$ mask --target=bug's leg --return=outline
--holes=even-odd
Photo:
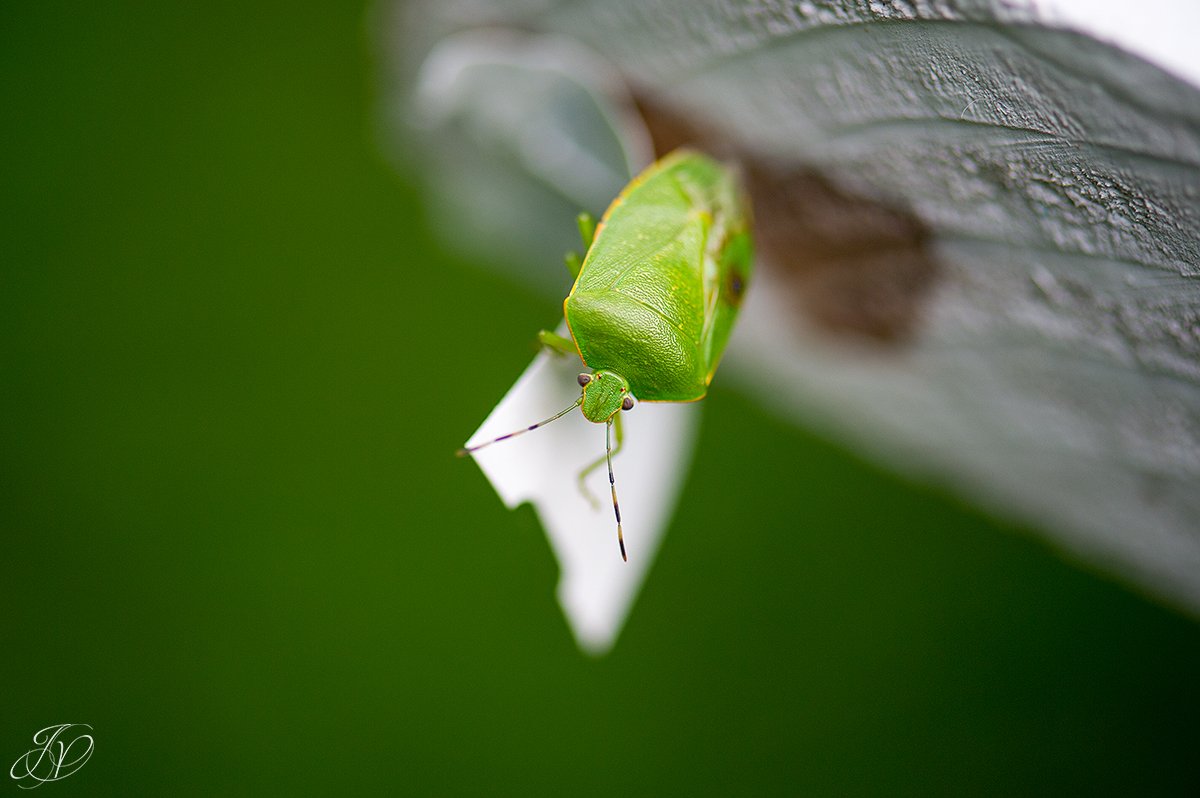
[[[607,454],[590,463],[578,474],[577,481],[579,492],[587,499],[594,509],[599,509],[601,501],[587,488],[586,479],[590,473],[606,463],[610,455]],[[620,411],[614,418],[616,445],[611,451],[611,455],[615,455],[620,452],[623,442],[623,432]]]
[[[590,214],[583,212],[576,217],[577,226],[579,230],[584,249],[583,251],[585,256],[594,238],[596,226],[596,222]],[[573,280],[577,278],[582,267],[583,257],[578,253],[573,251],[566,253],[564,258],[566,266]]]
[[[585,254],[590,247],[595,236],[596,224],[595,220],[589,213],[583,212],[576,217],[577,226],[579,230],[584,249]]]
[[[582,266],[582,260],[580,256],[577,252],[571,251],[565,254],[564,258],[565,264],[573,280],[577,279]]]
[[[558,355],[569,355],[576,354],[576,349],[574,343],[569,339],[547,330],[540,330],[537,335],[539,345],[548,349],[552,352]]]

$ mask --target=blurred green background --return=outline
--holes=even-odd
[[[1194,621],[1064,562],[1028,533],[877,470],[820,437],[779,423],[726,386],[712,391],[682,504],[623,636],[610,656],[595,661],[578,653],[552,594],[557,571],[531,510],[505,512],[477,468],[451,455],[529,360],[531,332],[553,323],[559,307],[438,249],[424,224],[420,190],[379,156],[374,49],[364,7],[332,4],[149,3],[128,7],[40,2],[0,7],[4,159],[0,309],[0,611],[0,793],[18,793],[7,771],[39,728],[68,721],[93,724],[97,750],[89,764],[46,794],[851,794],[1197,794],[1200,630]]]

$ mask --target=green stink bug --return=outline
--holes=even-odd
[[[577,376],[582,392],[573,404],[541,422],[458,451],[463,455],[549,424],[579,406],[587,420],[606,425],[605,455],[582,471],[579,478],[606,462],[622,559],[627,559],[611,457],[621,446],[620,412],[631,410],[636,401],[689,402],[704,398],[727,342],[752,273],[752,248],[748,205],[734,173],[706,156],[687,150],[678,150],[651,165],[631,182],[611,204],[597,226],[581,215],[580,229],[587,250],[583,260],[567,256],[576,281],[564,302],[564,316],[572,340],[544,331],[538,335],[543,344],[560,351],[577,354],[590,370]],[[618,447],[611,445],[614,424]]]

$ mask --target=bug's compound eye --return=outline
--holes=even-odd
[[[577,380],[578,384],[582,387],[588,385],[592,379],[592,375],[586,373],[582,373],[578,375]]]
[[[631,410],[635,406],[635,401],[632,396],[626,395],[623,399],[621,409],[625,411]]]

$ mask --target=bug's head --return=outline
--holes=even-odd
[[[619,411],[632,409],[635,401],[625,380],[614,372],[603,370],[598,370],[591,374],[584,373],[579,375],[578,380],[583,390],[581,410],[587,419],[595,423],[605,423]]]

